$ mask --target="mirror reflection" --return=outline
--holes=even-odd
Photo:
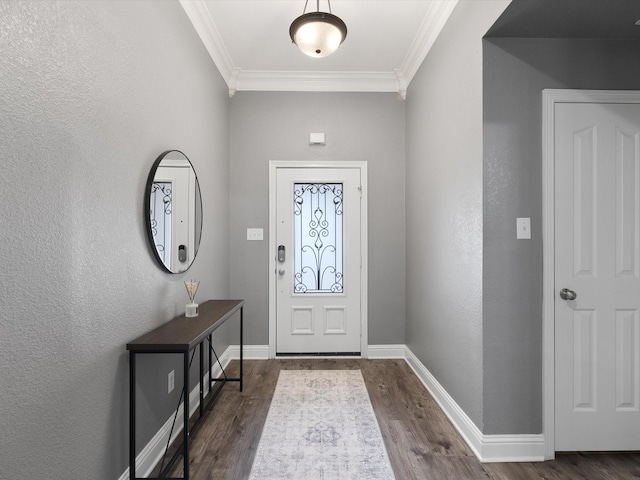
[[[160,155],[153,165],[148,178],[145,194],[145,204],[147,231],[153,252],[161,267],[172,273],[185,272],[192,264],[196,256],[200,241],[202,226],[202,207],[200,187],[192,164],[185,154],[177,150],[169,150]]]

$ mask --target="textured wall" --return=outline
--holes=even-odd
[[[478,427],[482,428],[483,391],[482,386],[482,233],[482,37],[509,1],[460,1],[444,29],[410,85],[407,98],[406,222],[407,226],[407,345],[445,388]]]
[[[128,467],[128,360],[125,343],[182,312],[187,299],[183,281],[187,278],[201,279],[199,299],[228,295],[228,200],[229,102],[223,82],[178,3],[150,1],[72,1],[0,1],[0,222],[0,365],[0,479],[37,479],[114,480]],[[204,223],[201,250],[190,273],[170,276],[157,267],[149,250],[142,216],[144,187],[149,168],[158,154],[169,148],[181,148],[193,161],[203,189]],[[158,411],[147,411],[144,422],[150,432],[167,419],[166,375],[171,364],[164,359],[151,362],[151,369],[140,372],[149,380],[144,387],[145,397],[163,400]]]
[[[640,42],[603,40],[549,39],[486,39],[484,47],[484,274],[483,312],[484,322],[484,434],[540,433],[542,429],[542,263],[542,89],[549,88],[605,89],[640,89]],[[516,217],[531,217],[532,240],[515,240]]]
[[[368,162],[369,210],[369,344],[401,344],[405,343],[404,328],[404,168],[405,148],[404,125],[404,103],[391,94],[307,93],[268,93],[239,92],[231,101],[231,287],[232,295],[247,298],[247,344],[268,345],[268,212],[268,165],[270,160],[347,160]],[[326,132],[327,146],[308,146],[309,132]],[[247,227],[264,228],[265,241],[246,241]]]

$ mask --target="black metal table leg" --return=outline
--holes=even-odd
[[[204,407],[204,379],[203,381],[204,374],[203,370],[204,366],[204,354],[203,349],[204,341],[200,343],[199,347],[199,411],[200,417],[203,417]]]
[[[243,390],[243,307],[240,308],[240,357],[239,376],[240,392],[244,391]]]
[[[183,463],[184,479],[189,480],[189,401],[189,365],[188,352],[184,352],[183,358],[184,366],[184,425],[183,436],[184,440],[183,445]]]
[[[130,423],[129,427],[130,431],[129,440],[129,479],[136,479],[135,469],[136,457],[135,447],[136,425],[136,409],[135,398],[136,380],[135,376],[136,368],[135,361],[136,355],[134,351],[130,351],[130,383],[129,387],[130,391],[129,405],[130,405],[129,417]]]
[[[207,382],[208,387],[208,391],[211,392],[212,386],[212,358],[211,354],[212,346],[212,334],[209,334],[208,339],[209,348],[208,349],[208,384]]]

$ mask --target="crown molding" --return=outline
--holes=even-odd
[[[179,0],[182,7],[186,13],[223,78],[228,86],[234,74],[237,76],[237,70],[228,52],[203,0]]]
[[[404,72],[400,70],[395,70],[394,73],[397,82],[398,88],[398,95],[401,100],[406,100],[406,96],[408,85]]]
[[[399,92],[398,78],[394,72],[324,72],[240,71],[237,80],[236,91],[302,91],[319,92],[323,91],[330,92]]]
[[[434,0],[431,4],[401,68],[390,72],[306,72],[284,71],[259,71],[243,70],[234,64],[228,52],[203,0],[178,0],[189,18],[229,89],[229,96],[233,97],[237,91],[309,91],[318,92],[322,91],[333,92],[395,92],[402,99],[406,98],[407,88],[457,4],[458,0]]]
[[[436,0],[431,3],[428,11],[402,65],[401,72],[402,70],[407,86],[411,81],[429,52],[450,16],[457,4],[459,0]]]

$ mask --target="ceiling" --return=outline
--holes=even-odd
[[[305,0],[179,0],[226,82],[231,96],[237,91],[341,91],[396,92],[404,99],[408,86],[459,0],[332,0],[330,10],[347,24],[348,32],[346,40],[332,56],[319,59],[308,57],[300,52],[289,37],[289,27],[292,21],[303,13]],[[640,19],[640,0],[514,0],[488,32],[486,37],[587,38],[629,39],[640,40],[640,27],[633,24]],[[316,10],[316,0],[308,0],[306,12]],[[320,11],[329,11],[327,0],[319,0]]]
[[[346,23],[348,30],[347,38],[337,52],[327,58],[315,59],[302,54],[289,38],[289,27],[292,21],[303,13],[305,0],[179,0],[228,85],[231,96],[238,90],[343,91],[397,92],[404,98],[407,86],[443,27],[458,0],[332,0],[331,11]],[[316,0],[309,0],[306,12],[316,11]],[[328,0],[320,0],[320,11],[328,11]]]

